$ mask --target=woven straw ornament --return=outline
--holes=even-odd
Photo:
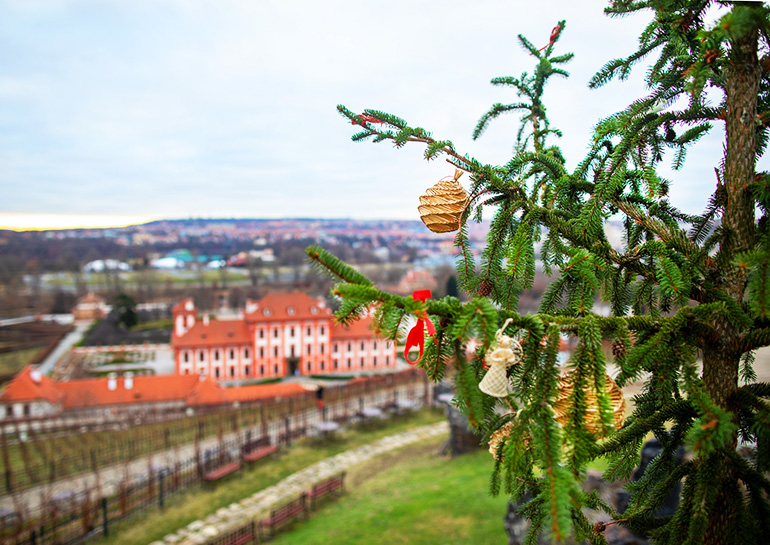
[[[519,363],[523,354],[523,350],[518,342],[514,342],[509,336],[503,334],[504,329],[513,321],[509,318],[496,333],[497,347],[486,354],[485,358],[488,368],[487,372],[482,380],[479,384],[479,389],[486,394],[495,397],[502,398],[508,395],[508,385],[507,368],[511,366]]]
[[[564,426],[567,421],[567,414],[571,406],[569,398],[572,392],[573,386],[571,373],[560,377],[558,397],[553,406],[557,421]],[[626,407],[622,390],[611,377],[606,376],[606,389],[609,395],[613,413],[615,430],[619,430],[623,426]],[[602,428],[601,419],[596,392],[593,383],[589,383],[585,390],[587,409],[585,417],[586,427],[590,433],[597,435]]]
[[[468,195],[457,181],[464,172],[456,168],[454,178],[450,180],[442,180],[427,190],[425,194],[420,197],[420,205],[418,209],[421,219],[430,230],[437,233],[451,232],[459,229],[461,216],[468,202]]]
[[[514,426],[514,422],[510,421],[502,426],[492,434],[489,440],[489,451],[494,457],[502,462],[503,458],[502,454],[498,458],[498,449],[502,441],[512,433]]]

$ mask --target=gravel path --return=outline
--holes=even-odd
[[[272,486],[257,492],[239,502],[218,510],[204,520],[198,520],[150,545],[160,545],[177,544],[181,545],[204,544],[210,539],[247,524],[252,520],[265,517],[273,506],[295,498],[318,482],[385,453],[416,442],[448,433],[448,423],[444,421],[439,423],[410,430],[389,436],[367,445],[346,451],[316,463],[289,476]]]

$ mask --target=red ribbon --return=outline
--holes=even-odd
[[[550,36],[550,40],[548,44],[539,49],[538,51],[542,51],[543,50],[550,45],[552,45],[560,34],[560,29],[558,25],[557,26],[553,28]]]
[[[373,123],[383,123],[383,121],[376,118],[370,115],[366,114],[359,114],[357,117],[362,119],[362,121],[351,120],[351,124],[364,126],[363,125],[364,122]]]
[[[407,337],[404,355],[406,361],[413,365],[419,362],[423,355],[425,339],[425,329],[427,326],[427,331],[430,336],[435,335],[436,330],[434,325],[427,315],[426,310],[421,310],[416,313],[418,318],[417,322],[409,332]],[[424,302],[431,297],[431,290],[415,290],[412,295],[413,299]],[[411,348],[416,346],[419,350],[419,355],[417,359],[413,361],[409,359],[409,352]]]

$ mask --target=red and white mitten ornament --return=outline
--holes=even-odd
[[[514,342],[511,337],[502,334],[506,327],[511,323],[512,319],[508,319],[496,333],[497,347],[486,354],[485,360],[489,368],[485,376],[479,384],[480,390],[486,394],[495,397],[501,398],[505,397],[509,394],[508,387],[507,368],[511,366],[519,363],[523,353],[521,346],[518,342]]]

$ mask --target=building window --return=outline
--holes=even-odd
[[[363,357],[361,358],[360,359],[360,367],[363,368],[365,364],[365,361]]]
[[[230,349],[230,360],[235,359],[235,351],[232,349]]]
[[[260,329],[259,332],[259,338],[262,339],[264,338],[264,330]]]
[[[278,374],[278,365],[274,365],[274,374]]]
[[[278,329],[274,329],[273,332],[273,336],[274,338],[278,338],[279,334],[279,330]]]
[[[333,369],[337,369],[339,368],[339,364],[337,359],[334,359],[333,362]]]
[[[311,345],[307,345],[306,349],[307,355],[311,355],[312,351],[312,349]]]
[[[338,352],[339,350],[338,343],[334,343],[333,346],[333,350],[334,352]]]
[[[373,366],[376,367],[377,365],[377,358],[375,355],[373,358]]]
[[[347,360],[347,366],[349,370],[352,366],[351,360],[349,357]]]
[[[373,349],[376,350],[377,348],[377,342],[375,339],[373,342]]]
[[[320,354],[324,354],[325,352],[325,346],[326,345],[322,344],[320,346]]]
[[[279,353],[279,349],[278,347],[274,347],[273,349],[273,353],[274,357],[278,357]]]
[[[214,373],[216,378],[219,378],[220,376],[220,370],[219,368],[215,368]]]
[[[245,359],[249,359],[250,357],[250,353],[248,348],[244,349],[244,357]]]
[[[349,353],[352,349],[352,343],[348,342],[347,345],[347,350]]]
[[[307,332],[307,336],[311,336],[312,335],[312,331],[311,327],[307,327]]]
[[[262,377],[265,373],[265,369],[264,365],[261,365],[260,368],[260,375],[262,375]]]
[[[183,361],[186,363],[190,362],[189,361],[189,353],[185,352],[183,354]]]
[[[230,376],[231,378],[235,376],[235,369],[234,367],[230,367]]]
[[[360,350],[363,351],[365,350],[365,343],[362,341],[360,344]]]
[[[249,366],[245,366],[244,369],[244,375],[248,377],[249,375],[250,377],[250,368]]]
[[[199,361],[201,362],[205,361],[205,357],[204,352],[200,352],[199,355]]]
[[[296,328],[292,327],[290,329],[290,336],[293,337],[295,336],[295,329]]]
[[[260,358],[264,358],[264,348],[262,347],[260,347]]]
[[[320,335],[325,335],[325,328],[322,324],[322,326],[320,326],[320,332],[319,330]]]
[[[310,372],[311,370],[311,365],[309,362],[307,365],[307,371]]]
[[[387,365],[391,364],[390,363],[390,357],[388,356],[386,356],[385,363]]]
[[[320,367],[321,371],[325,370],[325,362],[323,361],[320,362]]]
[[[215,350],[214,353],[214,360],[217,361],[219,360],[219,350]]]

